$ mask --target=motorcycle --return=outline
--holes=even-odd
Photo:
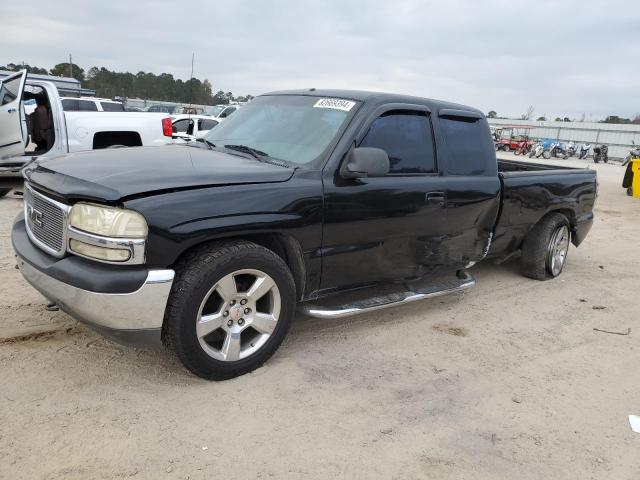
[[[599,144],[601,145],[596,145],[593,149],[593,158],[595,163],[599,163],[601,161],[605,162],[603,163],[608,163],[608,146],[603,144]]]
[[[514,153],[516,155],[527,155],[532,150],[533,146],[532,142],[528,141],[524,141],[519,143]]]
[[[573,157],[576,153],[576,145],[571,141],[566,144],[565,153],[565,159],[568,158]]]
[[[555,146],[557,143],[556,141],[549,139],[545,139],[541,141],[542,151],[543,149],[542,154],[543,158],[547,159],[551,158],[551,151]]]
[[[581,159],[586,158],[588,155],[591,148],[591,145],[586,143],[583,143],[580,148],[580,150],[578,158]]]
[[[542,142],[537,142],[532,148],[529,153],[529,158],[533,158],[535,155],[535,158],[540,158],[542,155],[544,151],[544,147]]]
[[[551,145],[550,149],[544,151],[543,155],[545,159],[549,159],[552,157],[565,159],[568,158],[568,152],[566,146],[560,142],[556,142]]]

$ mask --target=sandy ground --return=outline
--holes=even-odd
[[[217,478],[492,479],[640,479],[640,435],[630,431],[627,414],[640,414],[638,323],[640,201],[627,197],[619,186],[623,170],[619,165],[596,165],[601,183],[595,226],[580,249],[571,248],[568,263],[560,280],[538,282],[520,277],[515,263],[503,265],[481,264],[472,269],[479,283],[470,292],[335,322],[299,317],[281,349],[262,369],[229,382],[210,383],[189,375],[168,353],[128,349],[109,342],[61,313],[45,312],[43,299],[24,282],[14,266],[9,237],[10,223],[21,207],[21,200],[10,197],[0,200],[0,426],[0,479]],[[594,327],[621,332],[632,329],[628,336],[595,332]],[[574,159],[560,164],[584,165]]]

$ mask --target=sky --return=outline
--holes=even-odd
[[[4,4],[0,64],[23,62],[47,68],[66,61],[70,52],[75,63],[86,69],[98,65],[117,71],[168,73],[187,80],[190,75],[191,53],[195,53],[194,77],[210,79],[215,90],[232,91],[236,96],[292,88],[345,88],[401,93],[458,102],[515,119],[533,105],[533,117],[544,116],[597,120],[613,114],[631,118],[640,112],[640,0],[441,0],[371,0],[367,1],[301,0],[122,1],[30,0],[27,9],[17,1]]]

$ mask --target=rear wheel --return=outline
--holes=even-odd
[[[560,275],[566,262],[570,240],[569,222],[563,214],[554,213],[546,216],[529,232],[523,244],[521,262],[521,271],[522,275],[539,280],[546,280]]]
[[[521,149],[520,147],[516,149],[514,153],[515,155],[519,155],[523,153],[522,147]]]
[[[278,349],[286,334],[295,311],[295,286],[291,273],[282,259],[270,250],[250,242],[242,241],[231,241],[194,251],[181,261],[166,311],[163,338],[166,345],[173,350],[187,369],[204,379],[221,380],[236,377],[259,367]]]

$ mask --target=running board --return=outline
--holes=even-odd
[[[312,304],[304,305],[300,308],[301,312],[309,316],[317,318],[337,318],[366,313],[389,307],[401,305],[421,300],[451,294],[471,288],[475,285],[475,280],[472,275],[467,272],[461,272],[455,280],[447,281],[422,288],[380,296],[370,298],[352,303],[337,306],[327,307]]]

